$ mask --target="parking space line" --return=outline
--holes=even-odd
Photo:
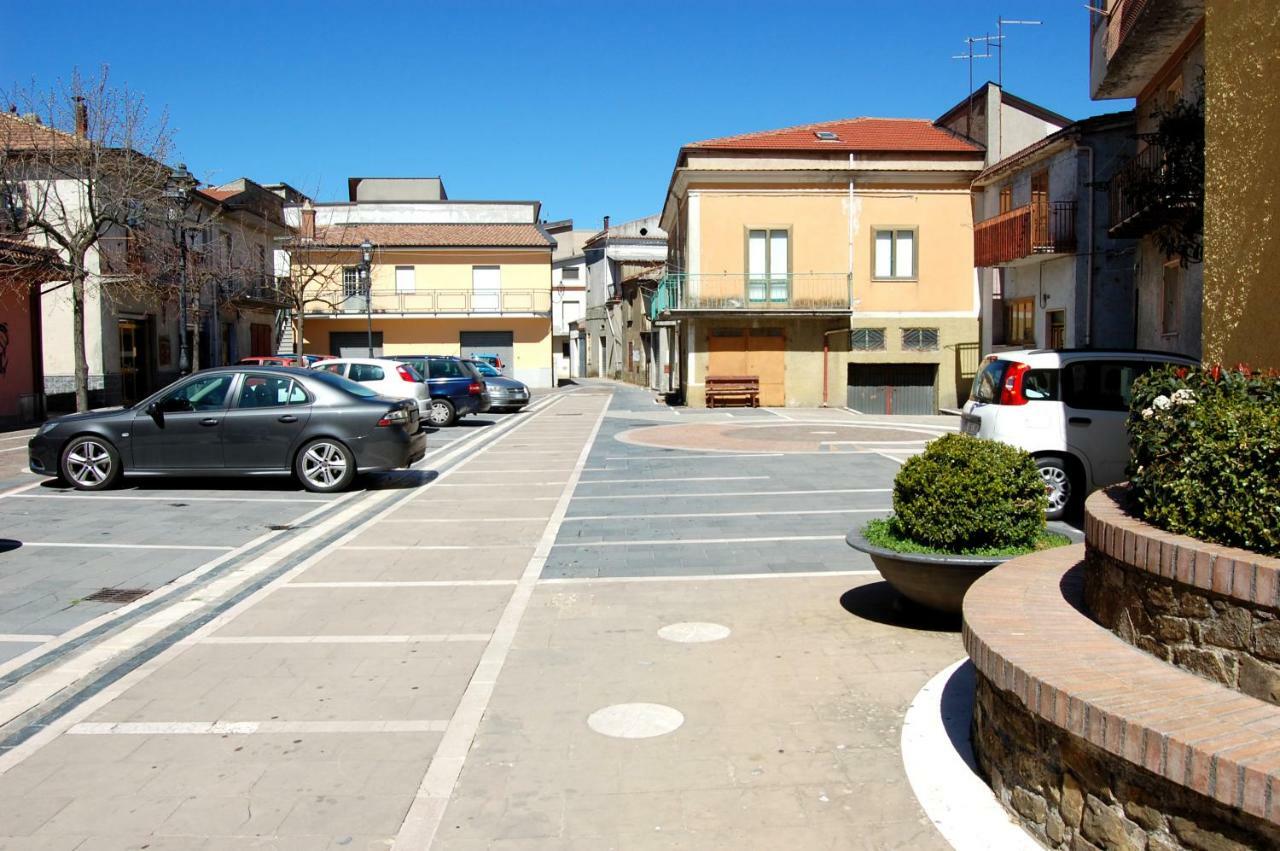
[[[868,513],[881,513],[891,511],[893,507],[887,506],[880,508],[839,509],[759,511],[681,513],[649,513],[644,515],[644,519],[672,518],[677,519],[739,517],[801,516],[816,515],[830,515]],[[621,515],[588,515],[565,517],[565,522],[577,521],[634,520],[634,515],[625,514]]]
[[[52,635],[9,633],[0,633],[0,643],[43,643],[51,640],[57,636]]]
[[[71,735],[229,735],[323,733],[407,733],[444,732],[448,721],[430,720],[324,721],[272,721],[120,722],[82,722],[71,727],[66,732]]]
[[[274,644],[386,644],[443,643],[455,643],[488,641],[491,637],[491,633],[460,633],[456,634],[357,635],[296,635],[252,636],[207,636],[198,641],[202,644],[243,645]]]
[[[471,517],[459,518],[454,516],[448,517],[416,518],[387,518],[378,522],[387,523],[410,523],[414,524],[435,523],[463,524],[473,522],[483,522],[506,523],[525,521],[531,521],[546,522],[550,515],[544,516],[511,516],[489,517]]]
[[[193,502],[277,503],[289,503],[293,504],[304,503],[327,504],[334,500],[304,496],[300,494],[296,496],[273,498],[249,497],[190,497],[176,494],[169,496],[139,496],[112,494],[69,492],[54,494],[10,494],[10,498],[31,499],[85,499],[119,501]]]
[[[24,446],[16,446],[18,447],[0,448],[0,452],[4,452],[23,451],[28,448]]]
[[[555,548],[573,548],[573,549],[622,546],[664,546],[785,542],[845,540],[845,535],[804,535],[800,536],[780,536],[725,538],[677,539],[625,540],[587,542],[568,542],[555,544]]]
[[[491,488],[505,484],[507,485],[526,486],[561,486],[565,484],[567,480],[555,481],[519,482],[512,483],[492,482],[473,483],[471,482],[452,482],[439,485],[437,487],[484,487]]]
[[[781,413],[777,411],[770,408],[763,408],[759,409],[785,420],[790,421],[795,421],[795,418]]]
[[[730,481],[769,480],[771,476],[724,476],[722,477],[688,477],[662,478],[656,477],[632,479],[620,479],[580,480],[579,485],[598,484],[642,483],[716,481]]]
[[[892,488],[865,488],[861,489],[823,489],[745,492],[723,492],[680,494],[627,494],[576,496],[574,500],[654,499],[689,499],[762,496],[766,497],[781,496],[868,493],[890,493]]]
[[[145,544],[101,543],[46,542],[21,541],[22,547],[71,548],[125,549],[166,550],[217,551],[223,552],[235,549],[231,546],[179,545]]]
[[[877,452],[876,454],[889,460],[893,461],[898,464],[904,464],[907,460],[900,458],[890,455],[885,452]]]
[[[558,577],[542,579],[539,584],[569,584],[667,582],[728,581],[774,579],[800,579],[830,577],[880,576],[877,570],[848,570],[846,571],[765,571],[754,573],[721,574],[717,573],[673,575],[620,576],[616,577]]]
[[[460,587],[513,586],[517,584],[517,580],[498,580],[438,580],[332,581],[289,582],[279,585],[278,589],[315,589],[406,588]]]
[[[416,545],[346,545],[336,549],[352,551],[435,551],[439,550],[456,551],[461,551],[487,549],[507,549],[528,548],[529,544],[525,543],[513,544],[454,545],[434,545],[430,544]]]
[[[681,461],[690,460],[716,460],[738,458],[752,458],[783,457],[786,453],[775,452],[773,453],[743,453],[739,454],[727,453],[703,454],[676,454],[649,456],[607,456],[602,460],[609,461],[640,461],[663,460]]]

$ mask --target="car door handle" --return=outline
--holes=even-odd
[[[209,427],[218,425],[219,420],[215,418],[205,418],[200,421],[200,424],[203,426]]]
[[[297,422],[297,417],[293,415],[282,415],[277,418],[279,422],[284,423],[292,423]]]
[[[1078,425],[1083,426],[1092,424],[1092,419],[1087,417],[1070,417],[1067,422],[1072,425]]]

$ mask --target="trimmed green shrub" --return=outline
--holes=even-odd
[[[1168,531],[1268,555],[1280,555],[1280,376],[1255,372],[1243,366],[1231,370],[1213,366],[1205,368],[1170,367],[1152,371],[1135,382],[1128,423],[1133,453],[1129,473],[1136,512],[1145,520]]]
[[[895,533],[923,546],[955,553],[983,550],[1034,549],[1045,528],[1046,496],[1044,482],[1031,455],[1009,445],[960,434],[949,434],[930,442],[923,453],[907,460],[895,479],[893,497]]]

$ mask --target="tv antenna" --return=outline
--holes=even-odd
[[[1006,36],[1003,30],[1006,25],[1043,25],[1041,20],[1005,19],[1001,15],[997,20],[997,32],[994,36],[989,33],[979,36],[966,37],[967,52],[951,58],[967,60],[969,73],[967,94],[965,136],[971,138],[971,120],[973,105],[973,60],[993,58],[993,51],[999,51],[994,56],[997,60],[997,84],[1003,92],[1003,52]],[[1002,158],[1003,137],[1002,126],[1003,110],[997,110],[997,120],[996,161]],[[975,45],[981,45],[981,53],[975,52]]]
[[[953,55],[951,59],[967,60],[968,68],[968,84],[966,90],[965,134],[966,138],[972,138],[971,129],[973,102],[973,66],[974,60],[987,59],[992,58],[991,47],[994,40],[1003,37],[987,34],[982,36],[974,36],[965,38],[966,48],[966,54]],[[975,46],[978,42],[982,44],[983,53],[975,53]]]

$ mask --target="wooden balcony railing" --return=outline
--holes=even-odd
[[[1061,254],[1075,251],[1077,244],[1075,228],[1076,201],[1059,201],[1050,203],[1024,205],[975,225],[974,237],[975,267],[994,267],[1036,254]]]

